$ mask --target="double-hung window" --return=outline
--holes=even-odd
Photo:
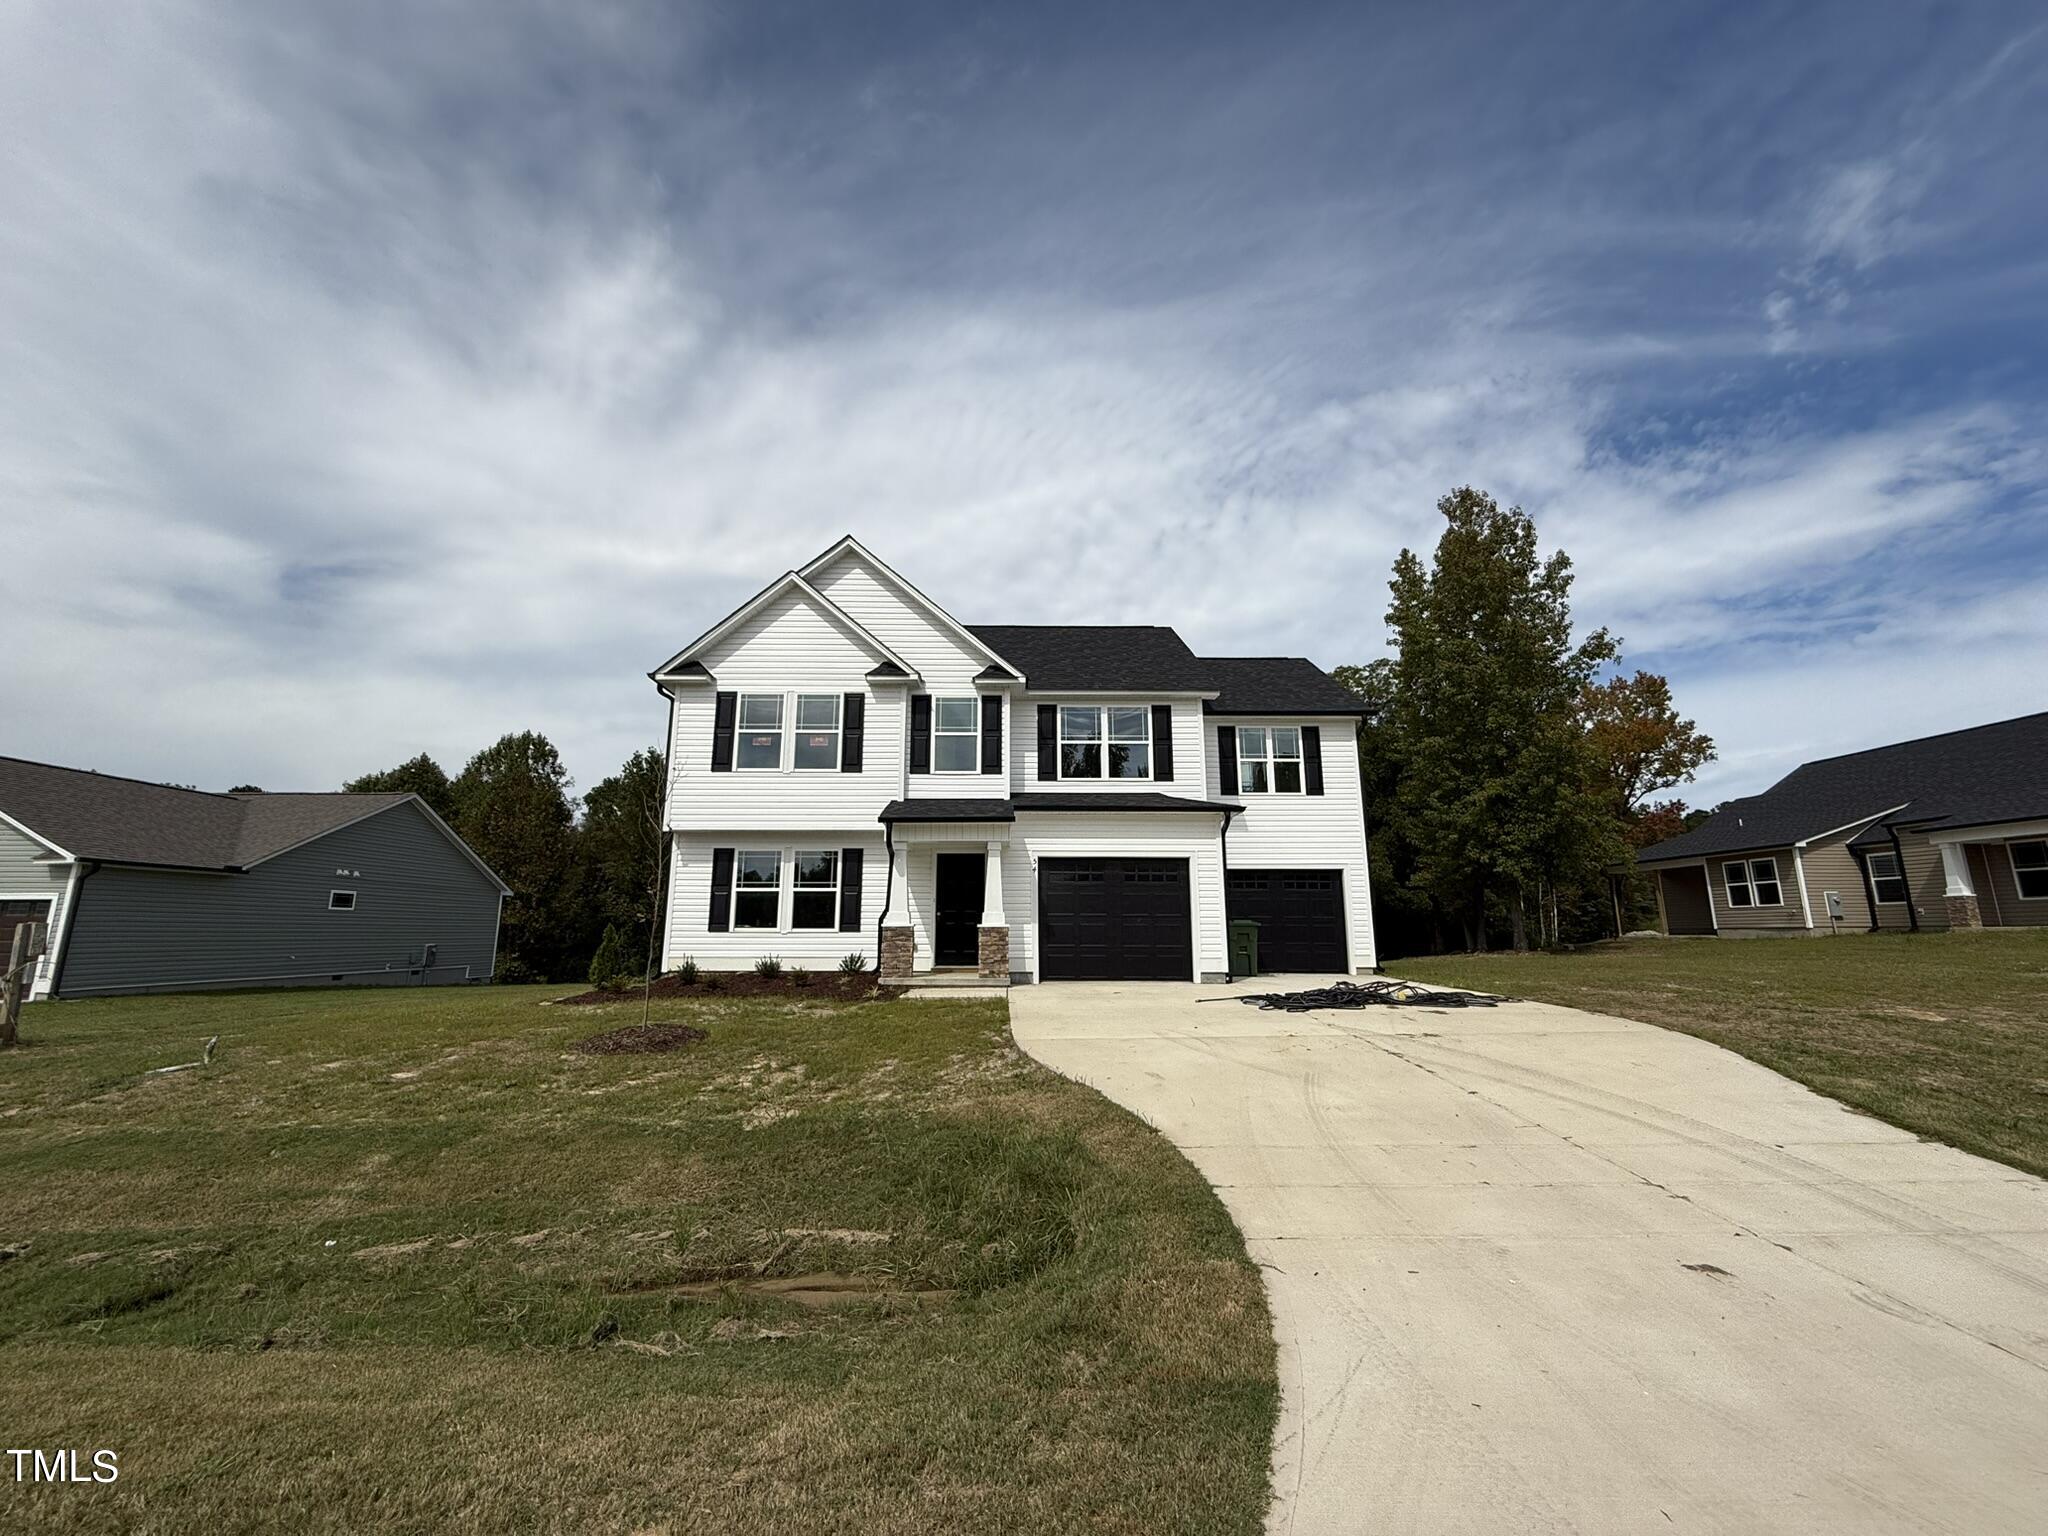
[[[839,883],[839,853],[835,850],[798,850],[794,852],[792,910],[792,929],[836,929],[838,917]]]
[[[979,722],[980,700],[978,696],[938,697],[933,700],[933,770],[940,773],[974,773],[979,769]]]
[[[739,699],[734,765],[738,770],[779,770],[782,764],[784,696],[780,694],[742,694]]]
[[[1240,792],[1302,794],[1304,787],[1300,729],[1296,727],[1240,727],[1237,732]]]
[[[1867,858],[1867,867],[1876,901],[1880,904],[1902,904],[1908,900],[1907,883],[1901,869],[1898,857],[1895,852],[1871,852]]]
[[[776,929],[779,921],[781,857],[778,851],[736,851],[731,920],[732,929]]]
[[[1150,779],[1152,775],[1151,710],[1145,706],[1062,706],[1059,711],[1059,772],[1061,779]]]
[[[837,770],[840,764],[841,742],[841,695],[798,694],[796,698],[795,739],[793,765],[796,770]]]
[[[1774,907],[1784,904],[1775,858],[1762,858],[1745,861],[1733,861],[1723,865],[1729,903],[1733,908]]]
[[[2011,842],[2007,846],[2013,869],[2018,894],[2022,899],[2035,900],[2048,899],[2048,841]]]

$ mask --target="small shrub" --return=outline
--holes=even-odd
[[[698,963],[692,957],[685,957],[675,968],[672,973],[681,985],[693,985],[698,981],[700,973]]]
[[[811,974],[807,968],[800,966],[792,966],[787,969],[786,975],[789,981],[796,987],[808,987],[811,982]]]
[[[589,979],[593,986],[603,990],[621,990],[631,982],[633,967],[628,940],[616,924],[608,924],[590,966]]]
[[[535,968],[515,955],[501,955],[498,959],[491,979],[494,983],[508,985],[531,984],[545,979]]]
[[[784,973],[782,963],[778,957],[770,955],[761,957],[756,961],[753,968],[756,975],[764,979],[776,979]]]
[[[722,975],[717,972],[710,972],[705,974],[703,985],[705,990],[711,992],[722,992],[726,988],[726,983]]]
[[[859,976],[867,970],[868,958],[864,952],[852,952],[843,957],[837,966],[841,975],[849,978]]]

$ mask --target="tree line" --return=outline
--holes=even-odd
[[[1428,562],[1404,547],[1395,563],[1386,619],[1394,654],[1373,663],[1336,668],[1335,676],[1364,699],[1369,716],[1358,740],[1368,819],[1376,926],[1383,954],[1579,942],[1648,924],[1655,909],[1651,887],[1627,870],[1633,850],[1673,835],[1705,817],[1667,794],[1715,756],[1713,741],[1677,713],[1666,677],[1622,668],[1621,640],[1603,627],[1575,639],[1569,600],[1574,571],[1565,553],[1539,556],[1535,524],[1519,507],[1501,508],[1489,494],[1463,486],[1438,501],[1447,524]]]
[[[513,890],[503,908],[496,975],[500,981],[570,981],[588,978],[601,945],[620,973],[639,974],[646,964],[660,892],[665,757],[657,747],[636,752],[578,800],[557,750],[545,736],[531,731],[509,734],[475,754],[453,779],[427,754],[343,784],[349,792],[412,792],[443,818]]]

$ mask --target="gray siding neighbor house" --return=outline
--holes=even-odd
[[[1666,932],[1679,935],[1754,936],[2041,926],[2048,923],[2048,712],[1803,764],[1765,793],[1730,802],[1702,826],[1638,852],[1638,867],[1655,874]]]
[[[423,985],[487,979],[493,972],[501,903],[510,890],[415,794],[217,794],[0,757],[0,946],[23,921],[48,923],[49,944],[32,977],[30,996],[38,999],[193,989],[311,985]]]

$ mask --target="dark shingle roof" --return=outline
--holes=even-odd
[[[1007,798],[963,798],[896,799],[884,807],[878,818],[882,822],[987,821],[1008,821],[1014,819],[1011,804]]]
[[[1013,798],[1014,809],[1020,813],[1079,812],[1237,812],[1239,806],[1177,797],[1157,792],[1105,792],[1022,794]]]
[[[1205,711],[1212,714],[1361,715],[1366,712],[1362,699],[1304,657],[1259,657],[1201,658],[1219,690],[1219,697],[1205,704]]]
[[[0,811],[79,858],[120,863],[221,870],[241,868],[411,796],[404,794],[216,794],[10,758],[0,758]]]
[[[891,801],[877,818],[884,823],[974,821],[979,822],[1010,821],[1018,814],[1065,812],[1236,812],[1237,806],[1175,797],[1157,792],[1108,792],[1025,794],[1009,799],[981,798],[922,798]]]
[[[1362,701],[1310,661],[1297,657],[1197,657],[1173,629],[1163,626],[1026,626],[974,625],[970,632],[1024,672],[1026,685],[1035,692],[1216,692],[1220,696],[1204,705],[1209,713],[1361,715]]]
[[[1797,843],[1869,817],[1897,811],[1887,819],[1903,826],[1956,827],[2048,817],[2048,712],[1803,764],[1763,794],[1731,802],[1700,828],[1640,851],[1639,863],[1694,857]]]
[[[1206,666],[1170,627],[1133,625],[1063,625],[1039,626],[969,625],[971,633],[1023,672],[1027,686],[1035,691],[1136,692],[1200,692],[1213,688]]]

